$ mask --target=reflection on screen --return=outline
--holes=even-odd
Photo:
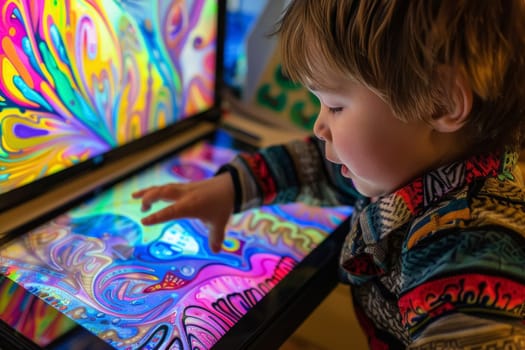
[[[350,214],[351,209],[346,207],[323,209],[298,204],[265,207],[235,215],[229,226],[222,253],[216,255],[209,250],[207,239],[208,229],[199,221],[191,219],[175,220],[162,225],[145,227],[140,224],[140,202],[131,198],[131,192],[149,185],[201,179],[211,176],[220,165],[230,160],[235,155],[231,149],[200,143],[180,154],[124,181],[13,241],[0,251],[0,272],[43,299],[51,298],[56,308],[116,348],[192,348],[207,349],[214,345],[242,316],[260,300],[339,224]]]
[[[117,0],[33,1],[4,0],[0,7],[0,194],[22,186],[91,158],[190,116],[209,109],[214,102],[215,66],[218,8],[217,0]]]

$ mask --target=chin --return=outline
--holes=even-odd
[[[355,189],[361,194],[364,196],[371,198],[375,198],[384,196],[390,194],[391,192],[376,188],[374,188],[367,184],[368,185],[360,185],[357,181],[353,181]]]

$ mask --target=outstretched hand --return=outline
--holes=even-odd
[[[201,220],[210,228],[209,237],[209,244],[213,252],[219,252],[225,237],[225,228],[233,212],[234,204],[234,189],[231,177],[227,172],[202,181],[186,183],[176,183],[146,188],[133,193],[133,198],[142,200],[142,211],[149,211],[153,203],[160,201],[168,201],[173,203],[162,209],[148,215],[140,221],[145,225],[150,225],[181,218],[196,218]]]

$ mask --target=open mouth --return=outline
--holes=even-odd
[[[350,175],[350,170],[343,164],[341,164],[341,173],[344,177],[348,177],[349,178],[351,174]]]

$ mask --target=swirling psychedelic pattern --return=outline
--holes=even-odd
[[[181,182],[207,177],[234,156],[234,151],[200,142],[184,152],[114,186],[91,199],[16,239],[0,251],[0,272],[44,300],[52,300],[56,308],[117,349],[209,349],[308,254],[324,240],[352,212],[349,207],[326,208],[311,207],[301,204],[270,206],[237,214],[231,219],[221,254],[213,254],[209,248],[207,238],[208,228],[198,220],[182,219],[155,226],[140,226],[140,204],[131,198],[132,191],[152,183]]]
[[[0,5],[0,194],[22,186],[91,158],[209,108],[214,101],[217,0],[66,0],[62,1],[28,0],[3,0]]]

